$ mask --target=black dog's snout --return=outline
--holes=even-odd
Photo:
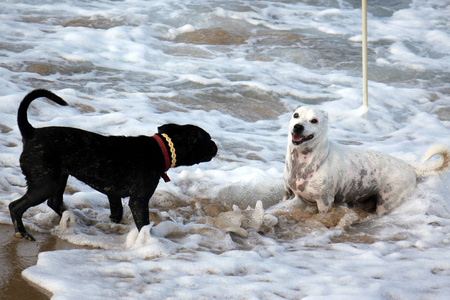
[[[218,152],[218,148],[215,142],[213,141],[211,141],[212,156],[216,156],[217,152]]]
[[[304,128],[304,126],[300,124],[296,124],[295,126],[294,124],[293,131],[293,132],[298,134],[303,132]]]

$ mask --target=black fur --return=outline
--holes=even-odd
[[[24,142],[23,151],[20,158],[20,164],[27,181],[28,191],[23,197],[10,203],[9,208],[17,236],[30,240],[35,240],[25,229],[22,220],[23,213],[29,208],[48,200],[48,205],[60,216],[64,210],[63,195],[69,174],[73,176],[106,195],[110,201],[111,221],[121,222],[123,211],[121,198],[130,197],[129,205],[138,230],[149,223],[148,203],[156,188],[165,168],[164,158],[159,146],[154,138],[145,136],[130,137],[120,136],[105,136],[71,127],[53,127],[35,128],[28,122],[27,115],[28,106],[36,98],[45,97],[61,105],[67,105],[66,101],[49,91],[40,89],[30,92],[21,102],[18,112],[18,123]],[[211,160],[217,154],[217,147],[207,132],[195,125],[185,125],[167,124],[158,128],[158,134],[167,134],[171,139],[175,148],[177,161],[176,166],[191,165]]]

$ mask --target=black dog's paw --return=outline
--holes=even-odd
[[[16,232],[15,235],[17,237],[25,240],[32,241],[36,241],[34,237],[30,234],[26,232]]]

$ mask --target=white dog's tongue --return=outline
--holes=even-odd
[[[303,140],[304,136],[295,134],[292,135],[292,140],[295,142],[301,142]]]

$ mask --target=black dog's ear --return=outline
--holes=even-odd
[[[165,124],[159,127],[158,128],[158,133],[160,134],[169,132],[174,126],[177,126],[174,124]]]

